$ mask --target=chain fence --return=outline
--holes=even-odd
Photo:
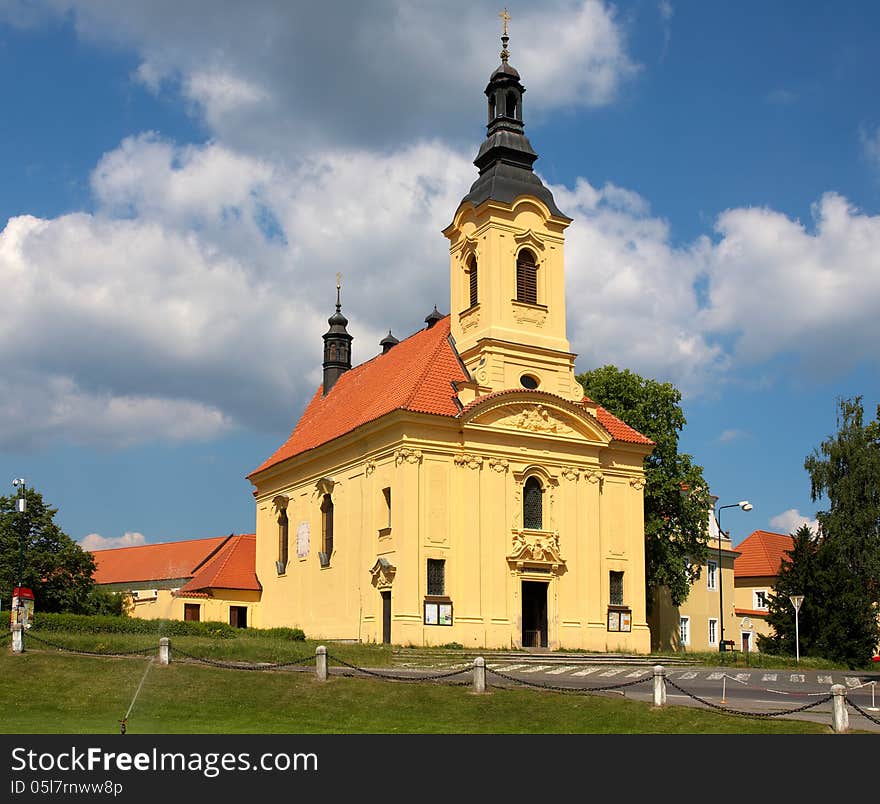
[[[576,687],[545,683],[508,674],[485,666],[486,688],[504,689],[512,685],[552,692],[586,695],[620,690],[654,682],[654,676],[648,675],[621,683]],[[331,663],[348,671],[342,674],[352,676],[357,674],[394,682],[421,683],[445,682],[449,686],[472,686],[473,680],[451,680],[473,673],[474,665],[470,664],[447,671],[421,674],[387,672],[363,667],[328,653],[326,657],[328,674]],[[720,713],[736,716],[762,719],[795,715],[828,703],[835,697],[827,693],[809,693],[815,700],[799,706],[769,711],[751,711],[736,709],[713,701],[691,692],[664,675],[664,684],[702,705]],[[281,662],[238,662],[197,656],[175,647],[172,654],[193,662],[227,669],[253,671],[267,671],[300,668],[317,663],[316,655],[308,655]],[[27,638],[47,647],[69,653],[108,657],[143,655],[157,652],[155,646],[126,651],[92,651],[60,644],[28,632]],[[847,704],[870,722],[880,726],[880,720],[850,699]],[[0,645],[10,638],[12,634],[0,635]],[[489,683],[489,677],[494,677],[506,683]],[[767,692],[789,693],[767,689]]]

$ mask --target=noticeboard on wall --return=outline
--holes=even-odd
[[[630,632],[632,628],[632,615],[630,609],[623,609],[617,608],[608,610],[607,630],[617,632]]]
[[[451,602],[443,602],[426,600],[424,603],[424,616],[423,620],[425,625],[432,625],[451,626],[453,623],[453,608]]]

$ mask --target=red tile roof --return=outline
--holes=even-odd
[[[782,560],[788,560],[786,552],[792,550],[794,543],[793,538],[789,535],[760,530],[756,530],[751,534],[735,548],[741,553],[735,560],[734,565],[735,578],[746,577],[773,577],[778,575]]]
[[[454,384],[469,380],[450,340],[450,318],[448,314],[431,327],[421,330],[400,342],[388,351],[342,374],[328,394],[323,396],[323,386],[319,387],[287,441],[248,477],[346,434],[395,410],[406,410],[450,417],[458,416],[461,410]],[[616,440],[650,445],[654,443],[597,404],[597,418]],[[595,404],[585,396],[583,402]],[[523,392],[521,388],[508,391]]]
[[[467,378],[449,338],[449,315],[400,342],[389,351],[343,373],[328,394],[323,397],[323,386],[319,387],[288,440],[250,475],[328,442],[386,414],[400,409],[453,417],[460,411],[453,382],[465,382]]]
[[[228,537],[215,537],[210,538],[92,551],[97,566],[93,576],[97,584],[136,582],[166,580],[191,577],[196,567],[200,565],[221,546]]]
[[[261,587],[255,571],[256,534],[243,534],[230,537],[217,552],[196,569],[194,576],[179,590],[181,594],[211,588],[254,590],[259,591]]]
[[[750,609],[735,607],[735,615],[740,616],[758,617],[765,618],[769,615],[769,611],[765,609],[761,610]]]

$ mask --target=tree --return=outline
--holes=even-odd
[[[576,376],[587,395],[626,423],[654,441],[656,446],[645,460],[645,539],[647,600],[650,609],[654,591],[663,585],[668,589],[674,606],[681,605],[687,598],[690,588],[708,554],[708,523],[711,506],[708,488],[703,478],[702,467],[694,464],[691,456],[678,451],[679,433],[687,423],[680,404],[681,392],[669,383],[662,383],[609,365]]]
[[[773,630],[773,634],[757,636],[759,651],[780,655],[794,655],[799,651],[803,656],[820,655],[817,649],[821,629],[825,584],[821,582],[821,567],[819,559],[820,543],[810,527],[804,523],[792,536],[793,544],[782,561],[773,591],[768,597],[768,612],[766,620]],[[790,599],[790,595],[805,595],[798,617],[798,626],[796,634],[794,609]]]
[[[85,613],[98,604],[97,600],[88,601],[94,585],[92,574],[95,568],[94,557],[78,545],[55,524],[54,517],[58,510],[45,505],[41,494],[33,489],[26,489],[26,513],[18,513],[16,496],[0,497],[0,595],[10,606],[14,587],[20,585],[33,589],[37,611]]]
[[[880,404],[877,409],[877,419],[865,424],[862,397],[858,396],[851,399],[838,399],[837,433],[829,437],[805,459],[804,465],[811,478],[811,497],[814,502],[823,497],[828,501],[829,509],[818,513],[821,542],[819,551],[826,597],[822,615],[822,629],[818,642],[824,655],[857,667],[868,661],[880,639],[877,616],[880,602]]]

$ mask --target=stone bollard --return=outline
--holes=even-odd
[[[171,644],[170,639],[166,637],[162,637],[159,641],[159,661],[160,665],[167,665],[171,663]]]
[[[19,623],[12,625],[12,649],[13,653],[24,653],[24,626]]]
[[[475,693],[486,693],[486,688],[485,658],[481,657],[475,657],[473,664],[473,684]]]
[[[316,671],[317,679],[323,682],[327,680],[327,650],[325,646],[320,645],[316,647]]]
[[[844,685],[836,684],[831,687],[831,692],[833,697],[832,710],[832,725],[834,733],[844,733],[848,731],[849,725],[849,720],[846,705],[846,689]]]
[[[667,700],[667,696],[665,674],[665,670],[663,666],[657,665],[653,668],[654,685],[653,686],[653,702],[654,706],[661,707],[666,705]]]

